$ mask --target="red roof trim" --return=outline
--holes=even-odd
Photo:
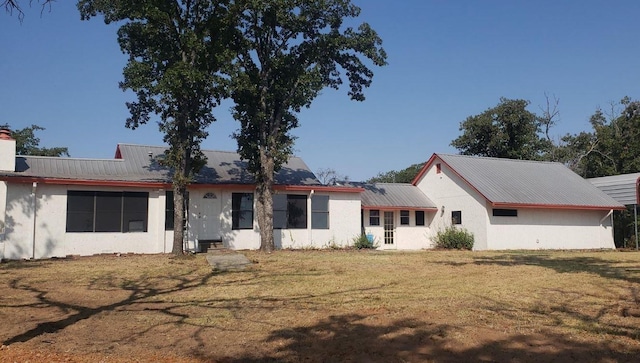
[[[402,210],[411,210],[409,211],[418,210],[431,211],[435,212],[439,209],[435,207],[426,207],[426,208],[411,206],[413,207],[403,206],[367,206],[363,205],[361,209],[368,210],[395,210],[393,211]]]
[[[29,183],[36,182],[41,184],[60,185],[110,186],[150,188],[162,188],[166,189],[171,188],[172,183],[160,182],[128,181],[106,180],[65,179],[61,178],[28,177],[24,176],[0,176],[0,180],[21,183]],[[363,188],[336,186],[320,186],[316,185],[312,186],[300,185],[276,185],[273,190],[292,191],[303,191],[334,192],[357,193],[364,191]],[[253,190],[256,186],[253,184],[198,184],[194,183],[189,185],[189,189],[202,189],[206,188],[213,189],[230,189]]]
[[[0,180],[21,183],[29,183],[36,182],[41,184],[60,185],[75,185],[98,186],[114,186],[131,187],[154,188],[166,188],[171,187],[171,183],[155,182],[142,182],[128,181],[106,180],[95,180],[73,179],[52,178],[34,177],[16,177],[0,176]]]
[[[517,208],[540,209],[549,209],[572,210],[624,210],[626,207],[610,206],[603,206],[581,205],[573,205],[551,204],[527,204],[501,203],[491,203],[492,207],[505,208]]]
[[[315,185],[276,185],[273,190],[294,191],[309,191],[313,190],[317,192],[332,192],[355,193],[360,193],[364,191],[364,188],[356,187],[335,186]]]
[[[411,183],[412,185],[416,186],[419,180],[422,178],[437,156],[438,155],[434,153],[430,158],[425,164],[418,174],[414,178]]]

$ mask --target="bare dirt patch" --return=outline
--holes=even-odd
[[[246,253],[254,266],[242,272],[214,272],[201,254],[192,259],[173,259],[168,256],[101,256],[63,260],[8,262],[0,264],[0,362],[132,362],[202,362],[327,361],[410,362],[496,361],[500,362],[559,361],[632,362],[640,355],[640,254],[609,252],[525,252],[491,253],[437,251],[404,253],[357,251],[282,251],[272,254]]]

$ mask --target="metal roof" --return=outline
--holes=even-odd
[[[621,204],[569,169],[561,163],[479,157],[460,155],[434,154],[466,181],[489,201],[495,204],[507,204],[533,206],[554,206],[588,208],[622,208]]]
[[[110,181],[149,182],[171,182],[171,172],[169,168],[163,166],[158,162],[164,155],[165,147],[125,144],[119,144],[116,153],[117,159],[88,159],[30,156],[16,156],[16,172],[4,172],[3,174],[9,176]],[[234,152],[202,150],[207,159],[207,163],[195,178],[195,184],[254,184],[255,180],[247,170],[247,162],[240,160],[239,154]],[[299,157],[292,157],[275,176],[276,184],[285,185],[320,185],[319,181],[305,163]]]
[[[633,173],[631,174],[626,174],[602,177],[586,179],[592,184],[617,201],[625,205],[633,205],[638,203],[637,194],[637,184],[640,177],[640,173]]]
[[[391,183],[384,183],[366,184],[365,183],[357,185],[365,189],[361,196],[361,202],[363,207],[405,207],[411,209],[432,209],[437,207],[419,188],[411,184]]]

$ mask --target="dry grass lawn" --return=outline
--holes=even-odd
[[[245,253],[255,264],[248,271],[217,273],[210,268],[202,254],[190,259],[173,259],[168,256],[104,256],[59,260],[0,263],[0,362],[50,361],[91,362],[167,361],[176,362],[261,362],[265,361],[352,362],[455,362],[459,361],[536,362],[554,361],[607,362],[639,361],[640,353],[640,254],[635,252],[464,252],[434,251],[409,253],[346,251],[281,251],[273,254]]]

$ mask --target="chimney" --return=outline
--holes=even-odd
[[[15,172],[16,150],[16,142],[11,136],[11,131],[4,128],[0,130],[0,171],[8,171]]]

